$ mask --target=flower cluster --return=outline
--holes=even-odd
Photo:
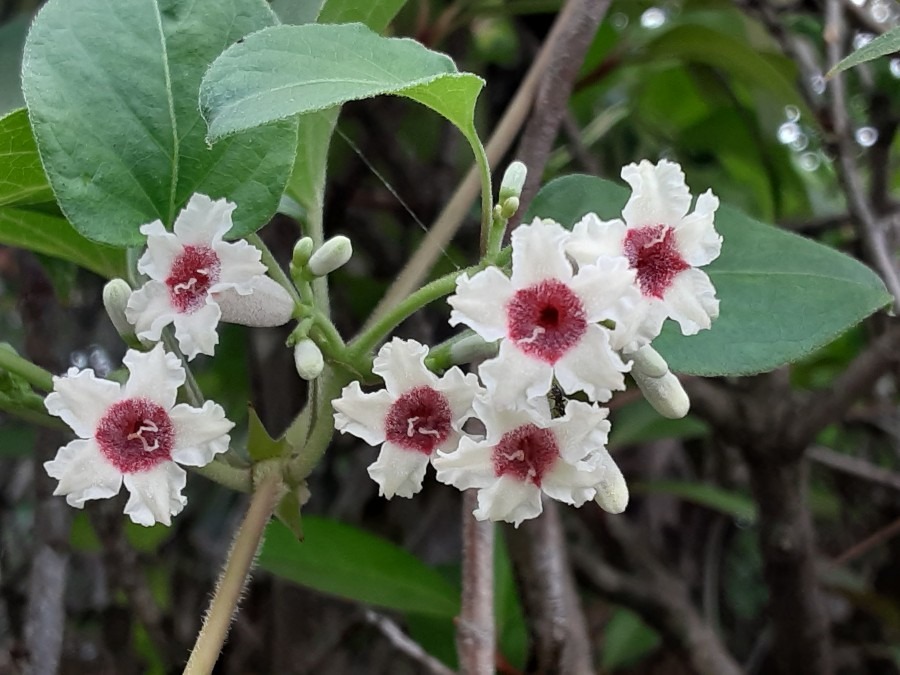
[[[513,231],[511,275],[496,267],[457,278],[456,293],[449,298],[451,325],[465,324],[486,342],[499,342],[497,355],[479,364],[477,378],[452,368],[439,378],[425,368],[426,346],[396,339],[380,351],[373,371],[385,380],[386,390],[366,394],[353,382],[334,403],[336,428],[383,448],[369,471],[383,495],[409,497],[420,490],[428,462],[434,465],[437,479],[461,489],[478,488],[477,518],[519,523],[542,513],[541,494],[578,507],[591,499],[611,513],[623,512],[629,498],[625,480],[606,449],[609,411],[599,405],[625,386],[625,373],[631,371],[644,392],[671,391],[677,381],[649,344],[659,334],[666,317],[676,320],[686,336],[708,327],[718,314],[718,301],[708,276],[697,268],[717,258],[722,243],[712,224],[719,200],[707,191],[690,211],[692,200],[679,165],[664,160],[655,165],[646,161],[623,168],[622,176],[633,190],[620,219],[605,221],[590,212],[570,232],[554,221],[538,219]],[[551,407],[554,386],[567,395],[585,396],[589,402],[572,399]],[[479,419],[485,431],[480,435],[466,433],[463,426],[470,417]],[[678,396],[668,409],[674,415],[687,413]]]

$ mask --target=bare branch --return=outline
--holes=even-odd
[[[400,627],[389,618],[372,610],[366,610],[364,614],[365,621],[376,627],[391,643],[395,648],[424,668],[433,675],[454,675],[454,672],[438,660],[429,654],[416,642],[406,635]]]
[[[494,675],[496,644],[493,605],[494,599],[493,576],[494,524],[488,521],[476,521],[472,513],[477,507],[477,493],[474,489],[463,492],[463,537],[462,606],[456,629],[457,649],[461,675]]]

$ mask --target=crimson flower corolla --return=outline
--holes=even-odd
[[[362,393],[358,382],[353,382],[343,389],[341,397],[333,401],[335,426],[338,431],[353,434],[373,446],[382,445],[377,460],[368,467],[368,474],[379,484],[379,494],[389,499],[394,496],[411,497],[421,489],[427,466],[436,451],[454,449],[461,435],[462,424],[472,415],[472,401],[480,389],[477,377],[453,367],[440,377],[429,371],[423,362],[429,350],[419,342],[396,339],[383,346],[374,360],[373,372],[384,379],[385,389],[372,393]]]
[[[618,513],[624,510],[628,499],[627,487],[623,477],[605,447],[610,426],[606,418],[609,410],[594,405],[570,400],[563,416],[551,420],[548,400],[542,399],[534,406],[504,409],[494,406],[490,398],[478,397],[474,403],[475,413],[486,427],[486,436],[482,441],[463,436],[456,451],[448,453],[440,452],[433,461],[439,481],[453,485],[461,490],[476,488],[478,506],[474,513],[475,519],[512,522],[517,526],[524,520],[536,517],[542,512],[541,494],[577,507],[594,498],[605,509]]]
[[[290,319],[294,306],[286,290],[265,275],[266,268],[261,262],[261,252],[245,241],[227,242],[222,239],[232,226],[231,214],[237,206],[225,199],[213,200],[203,194],[194,194],[176,219],[172,233],[168,232],[160,220],[141,226],[140,231],[147,236],[147,250],[138,261],[137,270],[151,278],[132,294],[126,308],[126,317],[135,327],[136,336],[144,340],[159,341],[163,327],[173,323],[180,349],[190,360],[200,352],[211,356],[218,341],[217,326],[220,319],[250,325],[280,325]]]
[[[457,279],[456,294],[447,299],[453,309],[450,318],[451,325],[466,324],[488,342],[500,340],[498,355],[479,366],[479,374],[496,406],[511,407],[543,397],[549,392],[554,375],[565,393],[584,391],[591,400],[607,401],[615,390],[624,388],[624,373],[630,368],[611,348],[607,329],[597,323],[608,319],[617,320],[619,310],[629,304],[622,299],[635,294],[633,285],[634,275],[625,258],[603,258],[574,272],[563,248],[569,234],[558,222],[536,219],[532,224],[519,226],[512,234],[512,273],[508,278],[497,267],[489,267],[470,278],[464,273]]]
[[[693,211],[689,213],[692,199],[679,164],[662,159],[656,166],[645,160],[637,164],[630,164],[622,169],[621,176],[632,188],[632,194],[624,208],[621,220],[603,221],[595,214],[589,213],[575,225],[566,246],[567,253],[580,265],[590,265],[608,257],[624,256],[635,273],[635,283],[641,298],[617,325],[612,337],[614,347],[632,352],[658,336],[666,317],[678,321],[683,335],[691,335],[708,328],[719,313],[719,303],[708,275],[698,268],[712,262],[720,254],[722,239],[714,228],[714,217],[720,201],[708,190],[699,196]]]
[[[228,448],[230,439],[228,433],[233,426],[219,405],[208,401],[200,408],[175,403],[178,388],[185,382],[185,372],[178,357],[164,351],[160,343],[149,352],[128,351],[122,361],[131,373],[125,385],[95,377],[93,370],[70,369],[65,377],[53,377],[54,391],[44,399],[47,410],[65,421],[79,438],[60,448],[54,459],[45,463],[44,468],[51,477],[60,480],[53,495],[64,495],[71,506],[82,508],[87,500],[112,497],[118,494],[123,483],[131,494],[124,511],[136,523],[147,526],[159,522],[169,525],[172,517],[183,509],[187,499],[180,493],[186,483],[186,472],[178,465],[203,466]]]

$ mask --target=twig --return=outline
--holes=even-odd
[[[423,649],[420,645],[405,634],[399,626],[387,617],[367,608],[364,614],[365,621],[376,627],[390,642],[395,648],[424,668],[433,675],[455,675],[453,671]]]
[[[494,675],[496,644],[493,608],[493,568],[494,524],[488,521],[476,521],[472,514],[477,506],[477,491],[468,490],[463,493],[462,507],[463,529],[462,602],[461,613],[457,620],[456,637],[461,675]]]
[[[900,533],[900,517],[888,525],[882,528],[860,542],[858,542],[830,561],[829,566],[842,566],[863,555],[873,549],[885,543]]]
[[[807,450],[807,455],[814,461],[828,467],[874,484],[882,485],[900,491],[900,474],[895,472],[872,464],[865,460],[843,454],[822,446],[813,446]]]
[[[532,639],[529,660],[531,673],[565,673],[569,675],[581,675],[594,672],[591,666],[591,649],[584,617],[580,607],[569,565],[567,550],[556,501],[544,499],[542,516],[525,522],[518,528],[505,528],[505,537],[511,560],[516,570],[517,583]]]

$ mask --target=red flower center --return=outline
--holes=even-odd
[[[429,455],[448,438],[451,430],[451,408],[445,396],[431,387],[423,385],[407,391],[394,402],[385,418],[385,431],[387,441],[404,449]]]
[[[168,414],[165,409],[153,402],[143,398],[131,398],[116,402],[110,407],[98,424],[95,433],[95,439],[105,457],[122,473],[135,473],[145,471],[153,468],[162,462],[171,460],[171,454],[174,438],[174,429]]]
[[[529,287],[518,290],[507,305],[507,335],[522,352],[550,364],[556,363],[566,352],[580,341],[587,328],[586,316],[581,300],[567,285],[556,279],[547,279]]]
[[[526,424],[504,434],[499,443],[492,450],[492,461],[495,474],[499,477],[509,475],[523,482],[530,481],[539,488],[546,472],[552,469],[559,456],[559,448],[554,435],[549,429],[542,429],[533,424]]]
[[[637,281],[644,296],[662,299],[677,274],[691,267],[681,256],[676,245],[674,231],[671,227],[661,224],[628,230],[624,242],[624,252],[632,268],[636,270]]]
[[[218,256],[210,247],[187,245],[174,261],[169,276],[166,280],[172,305],[181,313],[192,313],[205,304],[209,288],[219,280],[220,262]]]

